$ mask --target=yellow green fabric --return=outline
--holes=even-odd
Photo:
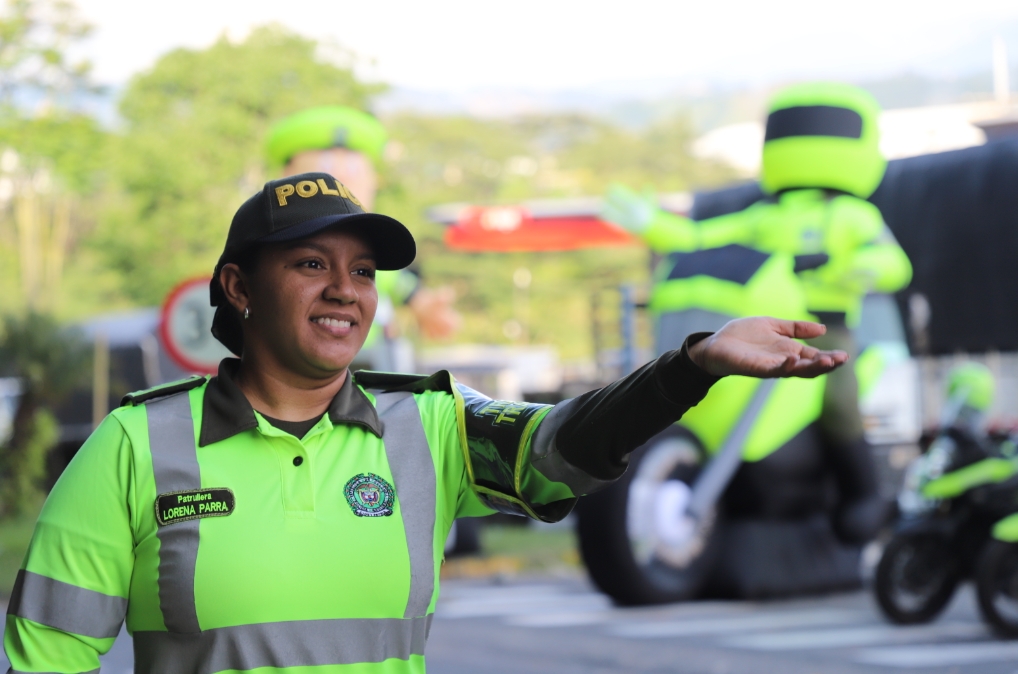
[[[673,261],[666,258],[655,271],[655,281],[648,303],[649,309],[656,314],[698,308],[733,316],[765,315],[794,320],[809,319],[809,314],[805,310],[805,295],[793,272],[793,260],[788,254],[771,255],[746,285],[709,275],[698,275],[690,278],[668,279]]]
[[[995,388],[995,382],[991,371],[986,366],[979,363],[971,362],[956,366],[950,371],[948,379],[948,398],[952,399],[959,395],[965,395],[965,405],[981,411],[988,411],[993,404]]]
[[[394,484],[383,440],[360,425],[332,422],[327,414],[301,440],[277,428],[256,413],[257,427],[196,449],[202,489],[228,487],[236,494],[236,508],[229,516],[200,518],[200,542],[194,576],[195,607],[201,631],[249,624],[356,618],[404,618],[411,582],[408,544],[397,493],[392,517],[358,517],[353,514],[342,489],[353,475],[372,473]],[[91,591],[128,599],[127,631],[166,631],[159,596],[160,542],[154,508],[157,496],[145,404],[117,409],[100,424],[63,473],[45,503],[22,568],[28,572]],[[413,392],[435,471],[436,510],[433,537],[435,583],[428,614],[434,610],[445,540],[455,517],[491,514],[471,485],[471,458],[465,443],[462,397],[453,393],[456,385],[448,374],[445,390],[433,387]],[[108,650],[114,641],[67,633],[21,618],[9,616],[3,644],[15,671],[86,672],[99,668],[98,656]],[[508,496],[533,504],[572,498],[569,488],[542,478],[529,465],[530,441],[545,412],[539,405],[533,422],[520,436],[515,482],[523,492]],[[259,672],[388,674],[424,672],[424,658],[414,654],[408,659],[316,667],[259,668]],[[196,435],[201,427],[206,382],[187,392]],[[373,405],[376,398],[360,387]]]
[[[825,381],[823,377],[809,379],[782,379],[776,383],[751,430],[744,447],[743,460],[753,462],[761,460],[785,444],[818,418],[821,410]],[[681,424],[695,433],[710,454],[717,451],[743,413],[754,391],[760,383],[758,379],[730,376],[722,379],[712,387],[707,397],[684,415]]]
[[[783,110],[821,106],[851,110],[859,115],[862,121],[861,137],[855,138],[820,135],[793,135],[765,141],[762,155],[761,183],[766,192],[775,193],[781,190],[814,187],[840,190],[864,198],[869,197],[876,189],[885,173],[886,161],[879,150],[879,106],[872,96],[860,88],[840,83],[823,82],[801,84],[786,88],[774,97],[769,106],[769,116]]]
[[[272,165],[279,167],[287,163],[295,154],[305,151],[343,147],[360,152],[372,158],[376,163],[380,162],[387,137],[385,129],[377,119],[368,113],[345,106],[322,106],[304,110],[279,121],[270,129],[266,144],[266,152]]]
[[[1018,513],[1007,517],[996,523],[993,528],[992,533],[993,537],[998,540],[1009,543],[1018,543]]]
[[[925,497],[933,499],[953,498],[977,486],[1002,482],[1018,473],[1018,463],[1010,459],[988,458],[952,472],[930,481],[922,489],[922,493]]]
[[[731,244],[738,244],[762,251],[792,255],[828,254],[830,260],[818,269],[801,272],[801,277],[809,312],[844,312],[851,327],[857,324],[861,310],[862,298],[869,292],[891,293],[906,287],[911,280],[912,270],[911,263],[886,226],[878,209],[868,202],[848,195],[832,195],[822,190],[806,189],[786,192],[774,199],[759,202],[742,211],[695,223],[687,218],[661,212],[643,237],[656,253],[714,248]],[[666,293],[655,288],[654,293]]]

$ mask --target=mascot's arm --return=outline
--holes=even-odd
[[[906,254],[894,239],[889,230],[885,230],[887,236],[881,236],[877,240],[858,249],[853,257],[852,265],[855,273],[869,279],[873,291],[884,293],[893,293],[905,288],[912,279],[912,266]]]
[[[692,220],[660,209],[656,195],[649,193],[640,194],[621,185],[612,185],[605,196],[600,215],[602,219],[618,226],[641,238],[657,253],[688,252],[697,249],[696,225]]]
[[[648,227],[642,234],[643,239],[654,252],[661,254],[665,254],[673,252],[690,252],[699,248],[697,227],[696,223],[688,218],[666,211],[659,209],[653,216]]]
[[[896,292],[909,285],[912,275],[912,266],[907,256],[884,221],[878,208],[870,203],[854,197],[844,196],[834,200],[829,245],[832,257],[844,259],[848,266],[849,276],[859,284],[861,293],[873,291],[884,293]]]
[[[752,207],[741,211],[712,218],[701,221],[697,226],[698,240],[698,248],[703,249],[717,248],[733,244],[738,244],[752,247],[756,239],[756,229],[757,223],[756,210]]]

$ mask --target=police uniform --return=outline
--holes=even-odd
[[[461,385],[445,372],[427,376],[358,373],[348,377],[324,416],[296,434],[253,409],[234,381],[239,361],[227,358],[215,377],[193,379],[127,396],[123,406],[109,415],[80,450],[47,498],[9,605],[4,645],[14,672],[94,672],[125,620],[134,641],[137,674],[212,674],[223,671],[400,673],[424,671],[424,649],[437,596],[443,545],[454,518],[502,511],[551,522],[564,518],[579,496],[604,486],[623,474],[629,452],[701,400],[716,379],[694,366],[684,346],[610,386],[553,406],[492,400]],[[270,210],[269,231],[321,220],[322,198],[343,199],[332,182],[310,194],[319,177],[311,174],[290,179],[297,195],[280,196],[278,180],[248,202]],[[278,202],[317,204],[297,220]]]
[[[911,263],[886,226],[877,207],[865,200],[879,185],[887,163],[879,152],[878,105],[867,93],[855,87],[833,83],[795,85],[779,93],[770,104],[763,151],[761,185],[772,196],[742,211],[698,222],[659,209],[649,201],[619,187],[609,194],[605,217],[639,234],[654,251],[665,255],[735,246],[794,257],[809,313],[828,326],[827,334],[811,342],[818,348],[856,353],[851,328],[858,325],[864,296],[870,292],[893,293],[907,286],[912,275]],[[858,406],[858,385],[853,367],[843,367],[827,375],[820,422],[849,499],[855,503],[843,529],[844,536],[855,541],[871,538],[881,520],[876,474]],[[660,276],[655,292],[662,310],[670,310],[669,279]],[[659,333],[666,338],[669,325],[662,320]],[[766,313],[767,301],[754,312]]]

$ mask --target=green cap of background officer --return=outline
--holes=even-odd
[[[385,129],[377,119],[368,113],[346,106],[322,106],[304,110],[281,120],[270,129],[266,145],[266,154],[274,169],[282,169],[284,176],[313,171],[325,172],[336,176],[364,205],[365,210],[372,211],[378,183],[376,169],[381,162],[387,136]]]
[[[869,197],[879,185],[886,167],[886,161],[880,152],[878,120],[880,107],[870,94],[854,86],[837,83],[808,83],[789,87],[775,96],[769,107],[763,151],[761,183],[766,191],[773,193],[783,190],[801,188],[825,188],[838,190],[863,198]]]

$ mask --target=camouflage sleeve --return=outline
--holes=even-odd
[[[461,403],[461,444],[466,448],[468,476],[474,491],[485,506],[501,512],[526,516],[546,522],[559,521],[570,512],[578,497],[604,488],[624,473],[629,453],[679,418],[692,406],[699,402],[717,379],[697,368],[688,357],[688,346],[711,333],[692,334],[681,350],[672,351],[608,386],[553,406],[493,400],[460,384],[455,384],[455,396]]]
[[[488,507],[499,512],[524,516],[546,522],[559,521],[570,512],[577,498],[567,484],[547,479],[531,465],[531,453],[535,431],[552,408],[548,405],[495,400],[456,382],[456,395],[462,401],[461,428],[465,441],[471,485],[481,502]]]

